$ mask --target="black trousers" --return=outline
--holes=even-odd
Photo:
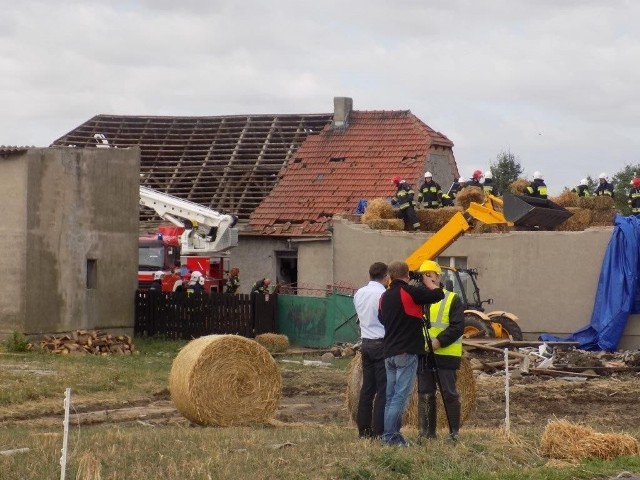
[[[444,400],[448,403],[459,402],[459,395],[456,388],[457,369],[449,369],[439,368],[438,371],[443,392],[442,392]],[[436,395],[437,385],[435,376],[431,369],[424,365],[418,372],[418,394]]]
[[[382,339],[375,340],[363,339],[361,350],[362,357],[363,381],[359,399],[356,421],[360,436],[382,436],[384,429],[384,414],[386,399],[386,373]]]

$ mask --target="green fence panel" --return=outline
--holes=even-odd
[[[353,295],[333,294],[330,298],[330,318],[332,318],[334,336],[333,343],[355,343],[359,338],[360,334],[359,325],[357,321],[357,316],[353,302]]]
[[[296,295],[278,294],[278,309],[277,332],[288,336],[291,344],[305,347],[318,348],[327,348],[338,342],[355,342],[359,336],[359,330],[356,319],[352,296],[337,294],[331,294],[326,297],[308,297]]]

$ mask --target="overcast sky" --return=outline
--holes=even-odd
[[[585,175],[614,174],[626,165],[640,163],[640,2],[629,0],[472,0],[230,1],[205,0],[75,1],[0,0],[0,106],[0,145],[46,145],[97,114],[164,115],[226,115],[230,114],[331,113],[334,96],[352,96],[355,110],[408,110],[455,142],[454,152],[461,175],[467,178],[476,167],[485,171],[500,152],[508,149],[518,157],[528,177],[540,169],[552,193],[576,184]]]

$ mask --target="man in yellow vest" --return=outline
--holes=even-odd
[[[461,362],[462,350],[462,335],[464,331],[464,307],[460,298],[456,293],[444,290],[445,297],[440,302],[425,306],[425,344],[427,343],[427,329],[432,342],[433,356],[429,350],[428,345],[425,345],[426,356],[419,362],[418,377],[418,420],[420,432],[420,437],[431,439],[436,437],[437,416],[436,403],[436,394],[439,385],[449,422],[451,440],[457,440],[460,422],[460,401],[456,386],[456,374]],[[420,272],[432,277],[439,283],[442,275],[442,269],[435,261],[424,261],[420,267]]]

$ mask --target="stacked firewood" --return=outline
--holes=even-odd
[[[88,354],[101,355],[105,356],[110,354],[123,355],[130,355],[135,351],[131,337],[124,335],[113,335],[97,330],[76,330],[75,332],[61,336],[45,335],[43,339],[38,343],[39,348],[50,353],[63,354]]]

